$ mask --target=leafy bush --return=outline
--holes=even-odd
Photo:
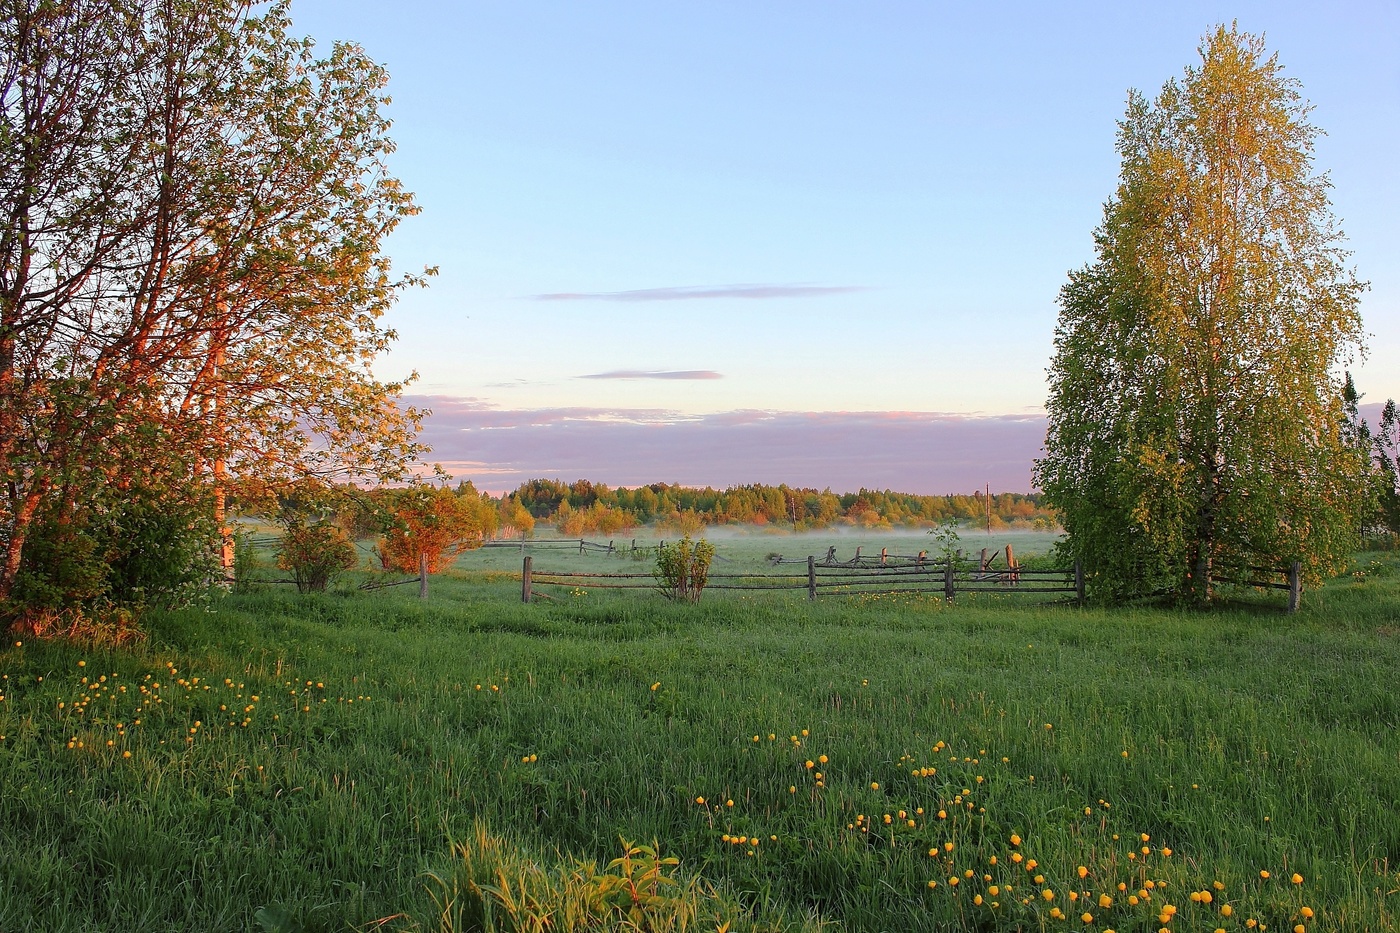
[[[323,592],[335,578],[358,563],[358,559],[354,544],[342,529],[328,521],[318,521],[310,524],[290,523],[287,527],[277,558],[277,567],[292,573],[299,592]]]
[[[207,585],[213,568],[215,532],[208,489],[196,483],[164,488],[154,481],[143,484],[124,481],[121,485],[105,485],[80,506],[68,501],[44,512],[29,529],[7,614],[21,619],[32,613],[48,613],[89,615],[119,607],[138,613],[151,606],[170,608],[184,604]]]
[[[484,501],[468,483],[456,494],[450,489],[423,484],[384,493],[382,503],[390,517],[390,525],[378,545],[378,552],[383,569],[418,573],[420,556],[426,556],[429,573],[437,573],[445,569],[465,550],[480,547],[485,535],[494,530],[498,519],[494,507]]]
[[[698,603],[708,578],[708,570],[714,554],[714,545],[703,539],[693,543],[688,535],[673,544],[661,543],[657,549],[655,574],[661,592],[672,600]]]

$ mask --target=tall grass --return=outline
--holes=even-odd
[[[643,593],[566,595],[551,604],[523,606],[511,579],[475,574],[436,579],[426,604],[400,590],[303,596],[268,589],[152,619],[147,643],[114,653],[54,642],[10,644],[0,658],[0,929],[444,929],[443,883],[470,873],[454,840],[492,839],[502,861],[549,890],[598,886],[625,839],[679,860],[668,872],[689,892],[710,891],[729,910],[695,915],[694,928],[799,928],[823,921],[854,931],[948,929],[1182,930],[1394,929],[1400,876],[1400,698],[1400,575],[1394,555],[1369,555],[1290,618],[1264,600],[1206,614],[1147,609],[1091,610],[980,597],[951,606],[924,596],[807,602],[795,594],[711,598],[689,607]]]

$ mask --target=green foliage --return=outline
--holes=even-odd
[[[285,529],[276,560],[279,568],[291,572],[299,592],[324,592],[340,574],[358,565],[358,558],[354,543],[344,531],[332,522],[323,520],[309,523],[291,522]]]
[[[1392,538],[1400,537],[1400,412],[1392,398],[1384,405],[1380,422],[1372,439],[1374,447],[1373,454],[1375,467],[1374,476],[1379,523]]]
[[[927,533],[934,538],[935,552],[943,563],[949,563],[957,561],[961,557],[960,544],[961,539],[958,532],[959,522],[955,520],[942,523]]]
[[[657,549],[655,574],[660,591],[670,599],[683,602],[698,603],[708,579],[708,570],[714,555],[714,545],[704,539],[693,543],[687,534],[679,541],[672,543],[662,542]]]
[[[9,605],[10,612],[86,610],[119,607],[138,612],[149,606],[169,607],[182,604],[204,590],[212,574],[214,530],[208,489],[197,484],[161,487],[164,477],[157,473],[145,482],[124,482],[119,486],[98,485],[84,498],[52,503],[31,526]]]
[[[618,490],[584,480],[569,484],[553,479],[528,480],[504,500],[540,519],[549,519],[568,537],[589,533],[613,534],[644,523],[680,534],[695,534],[708,525],[741,524],[788,526],[800,531],[834,526],[887,527],[929,527],[946,520],[985,522],[989,503],[981,491],[971,495],[926,496],[866,489],[840,497],[832,491],[759,484],[735,486],[720,490],[660,484]],[[1036,494],[1004,493],[991,496],[993,527],[1056,527],[1056,518]]]
[[[233,587],[235,591],[247,591],[256,585],[256,579],[263,566],[263,562],[253,541],[251,536],[248,532],[240,530],[234,534],[234,572]]]
[[[1310,584],[1339,569],[1356,540],[1365,456],[1347,435],[1339,369],[1363,337],[1357,304],[1363,286],[1346,267],[1340,234],[1328,208],[1327,179],[1311,172],[1313,128],[1296,87],[1258,39],[1221,26],[1203,40],[1201,65],[1166,85],[1153,104],[1134,91],[1119,130],[1121,181],[1095,237],[1098,261],[1071,274],[1061,293],[1052,367],[1046,454],[1037,464],[1037,482],[1063,518],[1065,559],[1082,559],[1092,593],[1116,598],[1166,593],[1201,603],[1211,598],[1212,577],[1243,577],[1250,566],[1281,567],[1300,560]]]
[[[701,918],[727,926],[741,909],[695,878],[684,882],[669,873],[679,864],[677,859],[660,857],[655,846],[638,845],[623,841],[623,854],[600,871],[595,862],[581,859],[563,863],[550,870],[477,822],[468,841],[453,844],[454,867],[449,874],[428,873],[441,933],[550,933],[582,933],[586,931],[632,931],[636,933],[666,933],[694,928]]]

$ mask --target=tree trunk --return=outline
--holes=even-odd
[[[0,566],[0,602],[8,601],[12,593],[15,580],[21,565],[24,545],[38,507],[43,499],[47,483],[38,483],[24,496],[15,510],[9,533],[3,566]]]
[[[1188,574],[1186,593],[1190,602],[1202,608],[1209,603],[1213,595],[1211,580],[1216,537],[1216,526],[1219,507],[1221,502],[1220,473],[1216,455],[1213,450],[1206,459],[1204,487],[1202,491],[1201,504],[1197,514],[1196,534],[1192,546],[1195,552],[1192,566]]]

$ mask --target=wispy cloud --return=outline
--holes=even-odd
[[[667,380],[711,380],[724,378],[721,373],[708,370],[668,371],[617,370],[607,372],[583,375],[575,378],[606,380],[627,380],[644,379]]]
[[[729,298],[752,299],[808,298],[852,293],[871,290],[868,286],[826,286],[758,284],[732,284],[716,286],[682,286],[608,292],[572,292],[537,294],[529,297],[542,301],[598,301],[643,302]]]
[[[405,399],[410,404],[434,410],[420,438],[434,448],[431,457],[460,478],[475,478],[482,489],[506,491],[531,478],[591,479],[614,485],[638,485],[662,481],[714,487],[757,482],[853,491],[863,487],[927,494],[967,493],[989,482],[996,491],[1030,491],[1032,462],[1040,453],[1046,426],[1044,414],[988,416],[926,412],[806,412],[742,410],[703,415],[683,414],[662,409],[569,408],[501,410],[477,401],[437,396]]]

